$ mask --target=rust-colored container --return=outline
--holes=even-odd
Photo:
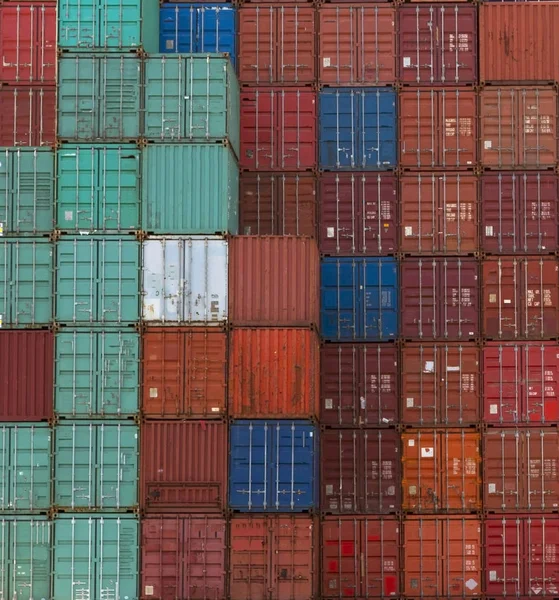
[[[470,174],[439,172],[429,173],[408,173],[400,178],[400,250],[405,253],[417,255],[452,254],[472,254],[478,250],[478,185],[477,178]]]
[[[551,168],[557,163],[558,120],[557,115],[557,92],[555,88],[533,87],[525,88],[505,87],[507,88],[485,88],[480,93],[480,159],[483,167],[502,170],[518,168],[529,169]]]
[[[322,598],[383,598],[398,597],[400,592],[399,578],[400,568],[400,535],[398,519],[389,517],[361,516],[327,517],[321,522],[322,578]]]
[[[452,517],[410,517],[405,518],[403,522],[404,592],[405,598],[435,598],[439,599],[466,598],[477,598],[482,596],[482,543],[481,522],[478,518],[470,516]]]
[[[345,86],[394,84],[396,80],[396,11],[395,7],[361,3],[337,3],[323,4],[318,7],[318,16],[319,28],[318,45],[319,51],[318,80],[321,85],[341,85]]]
[[[50,419],[53,415],[54,338],[53,333],[46,331],[18,331],[0,330],[0,421],[41,421]]]
[[[476,93],[470,89],[449,87],[441,90],[436,88],[407,88],[400,93],[399,123],[400,127],[400,151],[399,164],[405,169],[435,169],[439,168],[452,169],[473,169],[477,160],[477,100]]]
[[[222,511],[225,507],[227,492],[227,465],[228,455],[227,424],[223,422],[209,421],[145,421],[141,428],[141,458],[140,463],[141,507],[144,511],[158,513],[210,513]]]
[[[500,258],[487,258],[482,264],[482,279],[483,333],[486,338],[498,340],[515,340],[520,339],[533,340],[555,338],[559,335],[559,272],[557,259],[549,257],[514,257],[507,256]]]
[[[405,431],[402,435],[402,486],[403,494],[402,509],[419,513],[452,512],[466,513],[481,510],[481,497],[480,434],[462,429],[417,429]]]
[[[320,252],[326,255],[343,256],[367,256],[392,254],[397,251],[398,241],[398,216],[397,180],[394,175],[386,173],[324,173],[320,180]]]
[[[404,338],[412,340],[444,339],[450,341],[466,341],[479,337],[479,293],[478,262],[472,258],[449,258],[415,259],[409,258],[402,261],[401,272],[401,279],[404,283],[401,290],[401,331]]]
[[[234,328],[230,334],[229,393],[229,415],[234,418],[315,418],[318,412],[320,340],[315,330],[308,328]]]
[[[246,235],[297,235],[317,237],[317,183],[314,175],[303,173],[260,173],[241,172],[240,177],[239,232]]]
[[[141,581],[140,598],[144,600],[180,598],[190,598],[197,600],[226,597],[226,557],[227,553],[226,522],[224,518],[209,516],[161,516],[141,519]]]
[[[258,516],[254,515],[234,515],[230,520],[229,599],[235,600],[308,600],[318,596],[318,530],[315,519],[309,516],[279,515]]]
[[[246,326],[291,327],[316,325],[319,318],[319,255],[316,241],[310,238],[300,237],[258,236],[236,236],[230,239],[229,252],[229,316],[231,324],[235,326]]]
[[[417,426],[453,425],[463,427],[478,424],[480,416],[480,350],[474,342],[440,344],[434,343],[407,343],[403,346],[401,363],[406,366],[402,370],[402,395],[401,418],[402,423]]]
[[[226,403],[227,351],[227,333],[213,328],[168,328],[149,328],[142,336],[142,413],[149,418],[209,418],[222,417],[225,413]]]

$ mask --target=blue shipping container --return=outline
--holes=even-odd
[[[321,265],[321,331],[324,338],[334,341],[386,341],[395,339],[398,334],[398,262],[392,258],[324,258]]]
[[[389,88],[333,88],[322,91],[319,95],[319,106],[320,168],[327,170],[387,170],[397,166],[397,131],[396,92]]]
[[[286,420],[268,421],[258,420],[254,421],[243,420],[232,423],[230,430],[230,461],[229,498],[230,508],[244,512],[300,512],[317,508],[318,504],[317,476],[318,444],[316,427],[309,421],[292,421]]]

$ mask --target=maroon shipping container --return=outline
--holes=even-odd
[[[345,517],[327,517],[321,522],[322,578],[322,598],[382,598],[397,597],[400,592],[399,578],[400,568],[400,542],[399,519],[387,517]]]
[[[320,252],[328,255],[349,256],[369,256],[396,252],[398,243],[397,210],[398,205],[397,192],[397,179],[393,174],[373,173],[324,173],[320,180]]]
[[[318,596],[318,532],[315,521],[312,517],[290,515],[242,516],[234,515],[230,522],[230,575],[229,600],[309,600]]]
[[[240,115],[241,137],[241,148],[240,165],[242,169],[269,171],[304,171],[316,168],[317,155],[316,140],[316,92],[310,89],[300,88],[283,88],[247,88],[242,90],[240,96],[241,104]]]
[[[400,475],[400,434],[393,429],[325,429],[320,433],[321,447],[321,509],[324,513],[341,514],[372,513],[376,514],[395,513],[400,507],[401,480]]]
[[[223,518],[208,516],[145,517],[141,522],[141,587],[140,596],[142,600],[186,598],[193,600],[205,600],[226,598],[225,583],[227,544],[226,537],[226,522]]]
[[[401,83],[413,85],[465,85],[477,83],[477,8],[473,6],[462,6],[455,4],[443,4],[434,6],[402,6],[399,10],[399,78]]]
[[[511,344],[502,344],[498,342],[488,342],[483,350],[483,377],[484,381],[483,402],[483,418],[486,423],[503,425],[514,424],[530,424],[553,425],[559,420],[559,345],[553,342]]]
[[[488,258],[482,263],[482,279],[483,333],[487,339],[512,340],[522,339],[533,340],[555,338],[559,335],[559,280],[558,263],[555,258],[537,257],[508,257]]]
[[[228,456],[227,423],[212,421],[147,421],[142,424],[141,433],[140,477],[141,493],[141,504],[144,511],[160,513],[168,512],[177,513],[193,512],[206,513],[219,512],[225,508],[227,493],[227,464]]]
[[[411,340],[440,339],[451,341],[465,341],[479,337],[479,293],[478,262],[472,258],[451,258],[411,259],[402,260],[401,273],[401,280],[406,283],[401,287],[401,331],[403,337]]]
[[[40,421],[52,418],[53,414],[54,337],[52,333],[47,331],[13,331],[5,330],[0,332],[0,397],[0,421]]]
[[[396,84],[396,35],[395,31],[396,11],[395,7],[381,6],[353,2],[349,4],[334,3],[318,6],[319,35],[318,40],[319,55],[318,78],[320,85],[344,85],[348,86]]]

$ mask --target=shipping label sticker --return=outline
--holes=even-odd
[[[434,448],[432,447],[425,447],[421,449],[421,457],[426,458],[433,458],[434,456]]]
[[[73,211],[65,211],[65,221],[72,221],[73,219]]]
[[[153,596],[154,594],[154,586],[150,586],[146,585],[145,588],[145,595],[148,596]]]
[[[415,446],[415,441],[414,439],[410,439],[409,441],[408,439],[408,446],[413,447]]]
[[[425,361],[424,369],[424,373],[434,373],[434,361]]]
[[[407,398],[406,403],[408,408],[412,408],[414,405],[414,398]],[[412,441],[414,440],[409,440]]]
[[[495,571],[490,571],[489,573],[489,577],[490,581],[497,581],[497,572]]]
[[[488,486],[488,491],[491,495],[492,494],[496,493],[496,484],[492,483],[489,483]]]
[[[331,61],[330,57],[323,57],[323,67],[330,67],[331,65]]]
[[[403,57],[403,66],[404,68],[408,68],[411,67],[411,57]]]
[[[486,226],[485,231],[486,237],[493,237],[494,235],[494,230],[493,226]]]
[[[220,408],[218,407],[212,407],[211,410],[213,413],[218,413],[220,412]]]
[[[333,485],[326,485],[326,495],[333,495]]]
[[[474,590],[478,585],[478,583],[473,579],[469,579],[465,584],[468,589],[470,590]]]
[[[504,304],[512,304],[512,300],[510,299],[506,299],[506,298],[503,300]]]
[[[415,496],[417,493],[417,487],[414,485],[410,485],[409,488],[409,495],[411,496]]]
[[[408,237],[413,235],[413,228],[410,226],[406,226],[405,229],[405,236]]]
[[[365,410],[366,408],[366,401],[365,397],[361,396],[360,399],[360,406],[361,410]]]
[[[458,366],[453,366],[447,365],[447,372],[458,372],[460,371],[460,367]]]
[[[326,398],[325,401],[325,409],[329,410],[333,408],[333,400],[330,398]]]
[[[327,237],[330,238],[334,238],[335,236],[335,228],[333,227],[328,227],[327,230]]]
[[[488,140],[485,140],[484,143],[484,148],[487,149],[491,149],[492,147],[492,141]]]
[[[497,295],[493,293],[489,294],[489,301],[491,304],[495,304],[497,301]]]
[[[490,414],[495,415],[499,414],[498,413],[498,405],[496,404],[490,404]]]
[[[0,235],[1,237],[4,233],[4,226],[2,222],[0,222]]]
[[[158,388],[150,388],[150,398],[158,398]]]

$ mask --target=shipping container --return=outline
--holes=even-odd
[[[141,574],[140,599],[145,600],[179,598],[188,598],[194,600],[222,599],[226,597],[225,588],[227,541],[227,527],[225,519],[212,516],[176,516],[146,517],[141,522]]]
[[[309,171],[315,169],[317,165],[316,121],[317,117],[316,92],[309,88],[268,87],[270,88],[246,88],[241,91],[240,102],[241,143],[240,164],[241,168],[253,171]]]
[[[444,513],[448,512],[463,513],[475,512],[481,509],[481,473],[480,434],[461,429],[410,429],[402,433],[402,487],[403,493],[402,508],[406,511],[417,513]]]
[[[243,512],[302,512],[313,511],[318,508],[318,431],[311,421],[290,421],[286,419],[281,421],[247,420],[234,421],[230,427],[229,507],[234,511]]]
[[[318,597],[319,582],[318,573],[318,528],[314,519],[310,516],[298,515],[249,515],[245,516],[235,515],[230,522],[229,599],[234,600],[308,600]]]
[[[401,265],[401,278],[406,284],[401,291],[401,331],[404,338],[415,341],[428,340],[465,341],[478,338],[480,333],[480,319],[478,263],[474,258],[458,258],[443,258],[405,259]]]
[[[325,255],[334,255],[365,256],[396,253],[398,246],[398,204],[397,179],[392,173],[324,173],[320,179],[320,252]]]
[[[483,334],[487,339],[510,340],[524,339],[533,340],[555,338],[559,335],[559,267],[556,258],[538,257],[507,257],[490,257],[482,262],[482,290]]]
[[[400,471],[400,434],[394,429],[326,429],[321,432],[321,512],[329,514],[372,514],[395,513],[400,509],[401,476]]]
[[[396,92],[391,88],[369,87],[367,88],[324,88],[319,95],[319,167],[324,170],[350,170],[354,171],[373,170],[390,170],[397,166],[397,111]]]
[[[215,513],[225,509],[227,493],[228,428],[226,422],[202,421],[189,422],[185,421],[147,421],[142,424],[140,468],[141,506],[144,511],[156,513]]]
[[[154,322],[168,324],[185,323],[199,325],[223,325],[228,317],[228,240],[216,236],[180,237],[151,237],[142,243],[142,297],[144,322]]]
[[[235,328],[230,331],[229,342],[229,369],[228,390],[229,398],[228,415],[234,418],[314,418],[318,415],[320,340],[314,329],[280,328]]]
[[[398,336],[399,326],[399,277],[397,260],[391,258],[324,258],[321,262],[321,331],[323,338],[332,341],[392,341]]]
[[[367,516],[346,516],[342,517],[327,517],[321,523],[321,562],[322,598],[387,598],[398,597],[400,593],[400,532],[398,519],[389,517]]]
[[[227,233],[236,234],[238,229],[238,184],[239,173],[236,158],[228,146],[221,144],[188,144],[162,144],[148,145],[142,152],[142,228],[145,232],[160,234],[216,234]]]
[[[400,165],[405,169],[473,169],[477,160],[478,127],[477,110],[477,94],[472,89],[447,87],[443,89],[431,88],[407,88],[399,94],[400,150]]]
[[[229,285],[231,289],[229,310],[231,323],[235,326],[251,326],[294,327],[318,324],[319,314],[319,256],[316,242],[312,238],[269,236],[238,236],[230,240],[231,253]]]

